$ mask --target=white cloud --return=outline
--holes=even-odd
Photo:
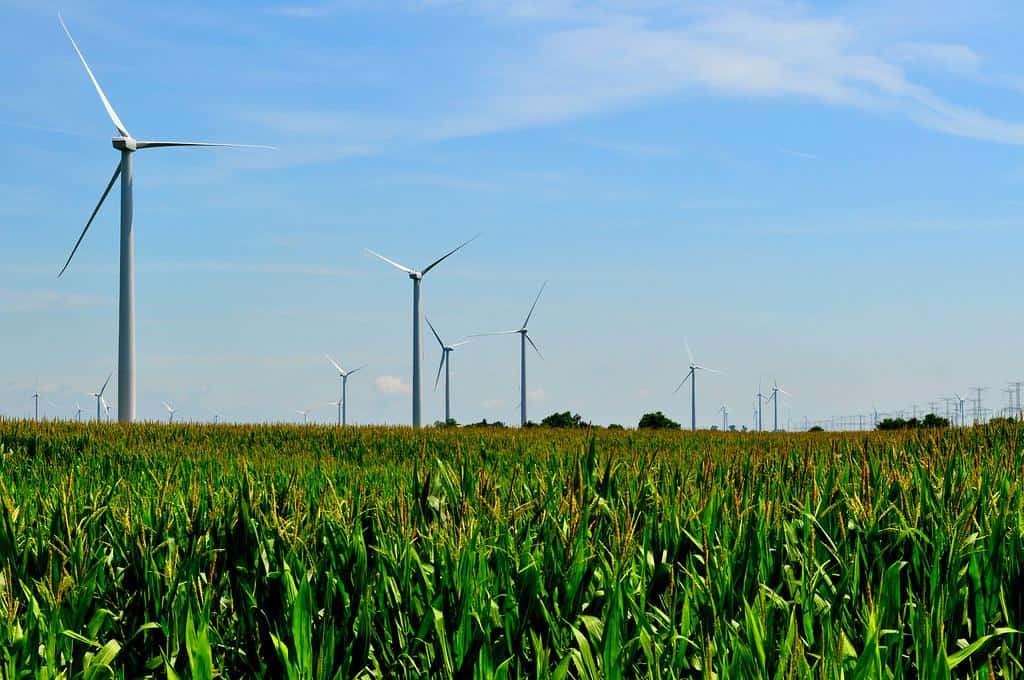
[[[537,389],[527,391],[527,397],[529,401],[536,401],[538,402],[546,400],[546,394],[543,388],[539,388]]]
[[[934,68],[956,74],[970,74],[976,72],[981,64],[981,57],[967,45],[940,43],[903,43],[895,46],[892,51],[893,58],[901,62]]]
[[[409,142],[438,141],[552,124],[640,105],[654,98],[690,93],[739,98],[797,98],[889,116],[898,116],[935,131],[999,143],[1024,144],[1024,123],[1000,118],[945,98],[908,76],[904,67],[925,64],[958,73],[978,71],[981,59],[969,46],[936,42],[906,42],[877,46],[869,30],[862,34],[853,18],[814,15],[802,5],[790,2],[698,4],[669,10],[660,2],[580,4],[574,1],[511,3],[468,1],[415,4],[412,11],[462,12],[502,21],[530,23],[523,45],[514,50],[495,47],[475,67],[479,75],[455,109],[422,114],[415,120],[318,111],[265,113],[263,123],[289,133],[346,130],[349,139],[366,140],[367,148],[379,149],[390,140]],[[329,3],[291,11],[312,16],[353,7],[352,3]],[[980,75],[976,77],[1011,87],[1007,79]]]
[[[11,312],[23,312],[56,309],[65,309],[86,307],[108,303],[108,299],[98,296],[73,293],[66,293],[44,290],[20,290],[0,289],[0,310]]]
[[[377,390],[381,393],[387,395],[411,395],[411,387],[396,376],[384,375],[376,378],[375,383]]]

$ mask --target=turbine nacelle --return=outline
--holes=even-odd
[[[129,136],[120,136],[112,138],[112,146],[116,149],[120,151],[135,152],[138,148],[137,140]]]

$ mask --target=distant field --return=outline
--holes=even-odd
[[[42,677],[509,678],[1024,677],[1024,500],[1024,429],[1013,426],[900,434],[701,434],[527,430],[423,430],[371,428],[43,424],[0,420],[0,671],[4,678]]]

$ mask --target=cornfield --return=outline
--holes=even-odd
[[[269,426],[101,425],[0,421],[0,676],[13,678],[493,678],[869,678],[1024,677],[1024,446],[1017,426],[886,434],[751,434],[525,430],[345,428]]]

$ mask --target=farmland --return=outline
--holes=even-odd
[[[1024,430],[1016,426],[871,434],[746,434],[665,432],[291,427],[286,426],[110,425],[0,421],[0,676],[16,677],[389,677],[673,678],[682,677],[1024,677],[1024,488]]]

